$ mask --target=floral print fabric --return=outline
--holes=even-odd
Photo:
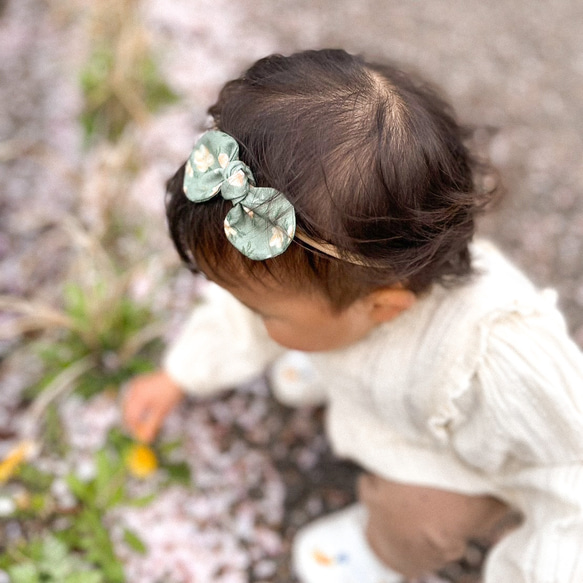
[[[233,207],[225,217],[224,226],[226,237],[242,254],[254,260],[263,260],[277,256],[286,250],[294,236],[296,224],[294,208],[281,192],[271,188],[256,187],[253,175],[249,167],[238,159],[239,147],[235,139],[223,132],[214,130],[207,132],[197,141],[186,165],[183,189],[188,199],[196,203],[202,203],[208,201],[220,192],[223,199],[232,201]]]

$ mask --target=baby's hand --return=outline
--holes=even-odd
[[[137,376],[130,383],[123,404],[123,419],[126,426],[135,438],[144,442],[150,442],[154,439],[167,416],[183,397],[183,390],[163,371],[158,371],[153,373]]]

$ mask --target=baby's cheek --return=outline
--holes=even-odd
[[[286,331],[285,327],[278,323],[274,321],[268,319],[264,319],[263,323],[268,334],[272,340],[281,345],[287,347],[287,338],[289,334]]]
[[[307,351],[322,350],[327,349],[326,343],[323,343],[317,334],[312,333],[308,330],[300,329],[286,323],[275,320],[264,320],[264,325],[270,338],[280,345],[291,350]]]

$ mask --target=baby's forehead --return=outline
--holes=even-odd
[[[203,258],[197,258],[198,271],[207,279],[224,288],[236,290],[243,292],[270,293],[299,290],[299,286],[287,280],[280,270],[275,271],[271,270],[262,262],[252,262],[234,250],[233,257],[224,262],[208,261]]]

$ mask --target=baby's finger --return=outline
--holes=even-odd
[[[142,405],[138,401],[137,403],[131,387],[133,386],[126,384],[121,387],[119,400],[121,405],[123,423],[129,427],[134,425],[141,414]]]
[[[155,437],[158,431],[160,423],[159,419],[154,415],[149,415],[149,416],[136,422],[133,429],[133,433],[136,439],[145,443],[150,443]]]
[[[134,436],[141,426],[142,426],[149,416],[148,409],[135,403],[131,403],[124,408],[123,423]]]
[[[123,402],[123,418],[128,427],[134,428],[149,418],[153,413],[153,409],[156,405],[152,401],[152,397],[148,392],[142,391],[140,385],[131,385]]]

